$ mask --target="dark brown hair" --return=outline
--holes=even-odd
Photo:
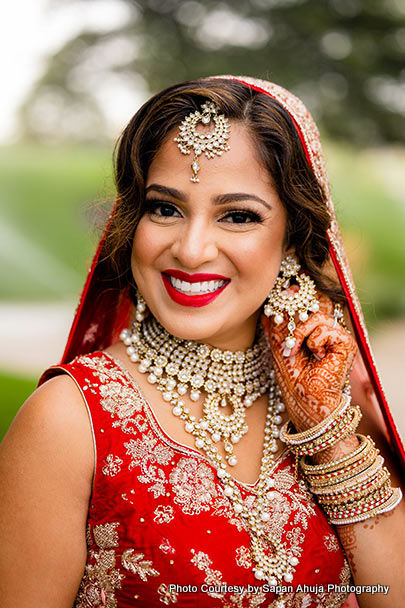
[[[179,124],[190,113],[200,109],[203,101],[212,100],[228,118],[243,122],[251,134],[261,160],[271,175],[279,196],[287,211],[287,223],[286,246],[293,246],[300,263],[315,281],[320,290],[336,300],[342,301],[344,297],[339,283],[331,279],[327,270],[329,258],[327,231],[330,221],[324,194],[306,158],[304,150],[295,126],[287,111],[273,98],[234,80],[212,78],[191,81],[173,86],[157,94],[144,104],[127,125],[116,145],[115,154],[115,176],[118,201],[106,243],[107,255],[123,287],[133,282],[130,263],[133,236],[137,225],[144,212],[144,191],[148,169],[158,150],[172,129]]]

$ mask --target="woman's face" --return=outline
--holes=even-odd
[[[201,341],[223,349],[245,349],[252,344],[261,307],[277,277],[284,252],[283,245],[286,228],[286,212],[278,196],[269,174],[259,159],[248,131],[238,121],[230,121],[231,131],[229,142],[230,149],[221,156],[210,159],[200,156],[199,183],[190,182],[192,155],[182,155],[173,139],[179,130],[174,129],[155,157],[148,172],[146,186],[146,211],[139,223],[134,236],[132,258],[132,268],[134,279],[151,312],[168,331],[177,337]]]

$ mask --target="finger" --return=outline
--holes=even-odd
[[[301,347],[304,340],[320,325],[325,325],[328,327],[332,328],[334,324],[334,319],[330,316],[320,312],[311,314],[308,320],[300,323],[295,330],[294,335],[296,341],[294,346],[291,350],[291,356],[295,355]]]
[[[318,300],[319,304],[319,312],[320,312],[327,315],[333,316],[334,312],[334,304],[330,297],[325,294],[318,292],[317,292],[316,296]]]
[[[346,361],[350,358],[350,364],[353,358],[356,348],[355,342],[350,334],[340,326],[336,326],[331,328],[325,324],[321,324],[316,327],[307,338],[306,344],[308,348],[318,359],[322,359],[331,354],[334,360]]]

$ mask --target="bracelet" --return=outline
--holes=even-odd
[[[308,463],[306,457],[302,457],[300,464],[302,471],[307,475],[316,475],[320,473],[328,474],[329,473],[333,474],[340,469],[340,465],[344,465],[348,466],[356,462],[358,456],[363,455],[364,450],[367,454],[375,445],[371,437],[359,434],[355,434],[359,442],[359,446],[353,451],[337,460],[326,463],[318,464],[312,464]]]
[[[341,418],[348,408],[350,404],[350,397],[346,395],[343,395],[341,402],[327,417],[318,424],[300,433],[290,433],[286,431],[291,421],[287,421],[280,430],[280,439],[289,446],[300,445],[313,440],[319,437],[330,429]]]
[[[368,480],[358,487],[350,491],[344,491],[346,488],[342,488],[343,492],[338,492],[334,494],[316,494],[320,496],[319,501],[322,505],[339,505],[348,504],[353,501],[357,502],[361,498],[368,496],[376,490],[382,488],[389,480],[389,474],[386,468],[377,473],[374,479]]]
[[[326,488],[330,487],[333,488],[342,483],[357,479],[359,476],[363,479],[363,473],[368,475],[381,468],[384,461],[384,459],[375,452],[371,452],[356,468],[352,467],[347,471],[344,470],[337,475],[330,478],[324,476],[314,477],[308,480],[312,488]]]
[[[333,517],[329,518],[329,523],[336,525],[340,525],[357,523],[363,521],[367,519],[392,510],[399,504],[402,499],[402,492],[400,488],[392,488],[392,496],[380,507],[373,509],[366,513],[360,514],[344,519],[337,519]]]
[[[359,406],[351,406],[344,415],[341,421],[337,424],[337,428],[333,428],[324,435],[317,438],[302,445],[289,445],[290,450],[297,456],[301,456],[306,455],[311,456],[332,446],[355,431],[362,416]]]
[[[363,484],[374,477],[382,468],[383,462],[383,458],[379,456],[367,468],[363,469],[357,474],[350,477],[339,480],[339,482],[335,484],[322,484],[322,485],[310,482],[310,487],[312,492],[318,495],[335,493],[337,491],[341,488],[350,490],[357,486]]]

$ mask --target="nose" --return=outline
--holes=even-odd
[[[190,221],[182,225],[173,242],[171,250],[172,254],[180,263],[184,268],[195,269],[208,262],[215,260],[218,254],[218,250],[213,233],[203,220],[203,218],[197,218],[193,221]]]

